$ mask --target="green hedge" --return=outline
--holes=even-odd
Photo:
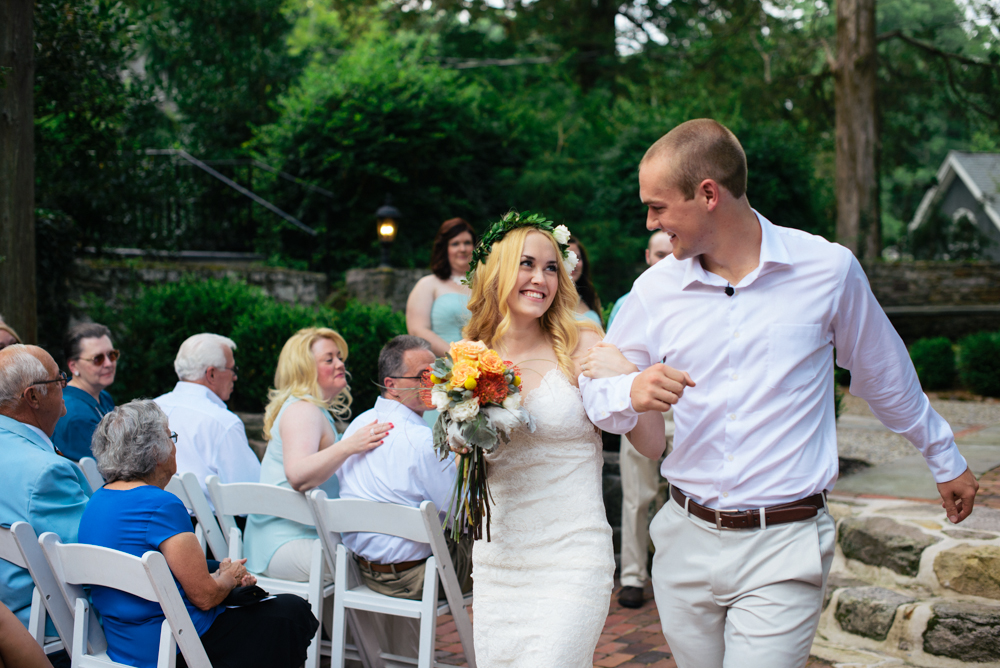
[[[943,336],[936,338],[924,338],[917,341],[910,347],[909,353],[919,378],[923,390],[939,390],[951,388],[954,382],[956,369],[955,360],[955,355],[951,341]]]
[[[988,396],[1000,397],[1000,332],[981,332],[964,338],[959,342],[959,366],[960,376],[964,385],[973,393]]]
[[[87,315],[113,329],[115,346],[122,351],[116,382],[109,389],[119,403],[138,397],[155,397],[171,389],[177,381],[173,368],[173,360],[180,345],[187,337],[200,332],[212,332],[231,337],[237,344],[235,358],[240,372],[229,407],[238,411],[261,412],[266,403],[267,391],[272,384],[279,353],[286,340],[300,328],[312,326],[331,326],[343,335],[349,346],[347,366],[352,378],[353,409],[356,414],[372,406],[379,391],[372,381],[376,375],[378,352],[389,338],[405,332],[405,317],[385,306],[349,302],[341,312],[324,307],[313,308],[277,302],[257,288],[232,280],[199,280],[188,278],[176,284],[167,284],[134,291],[108,303],[88,296]]]

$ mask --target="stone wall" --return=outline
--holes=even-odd
[[[376,269],[350,269],[346,275],[346,287],[349,298],[356,299],[362,302],[385,304],[397,311],[405,311],[406,302],[412,288],[420,278],[431,273],[426,269],[374,268]]]
[[[136,286],[147,286],[179,282],[183,276],[193,274],[204,279],[232,278],[259,287],[278,301],[303,304],[315,304],[323,301],[329,292],[326,274],[298,271],[277,267],[266,267],[253,262],[243,261],[161,259],[139,258],[134,259],[85,257],[75,259],[73,275],[70,282],[70,299],[72,303],[79,302],[85,293],[91,292],[104,299],[113,299],[119,294]]]
[[[883,307],[918,306],[967,306],[1000,304],[1000,262],[947,262],[913,261],[909,262],[884,262],[866,263],[864,267],[874,293]]]

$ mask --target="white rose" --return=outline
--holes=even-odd
[[[520,410],[509,410],[501,407],[493,406],[486,406],[482,409],[489,419],[494,428],[509,435],[513,430],[524,422]]]
[[[569,250],[566,257],[564,258],[563,263],[566,269],[567,273],[571,273],[575,269],[577,265],[579,260],[577,256],[573,250]]]
[[[558,244],[563,245],[568,244],[571,235],[569,229],[564,225],[559,225],[554,229],[552,233]]]
[[[503,401],[501,406],[508,411],[513,411],[518,409],[520,405],[520,393],[508,395]]]
[[[439,411],[443,411],[447,408],[450,401],[447,392],[443,390],[439,390],[435,388],[431,392],[431,400],[435,407]]]
[[[478,399],[474,398],[458,403],[450,409],[449,414],[454,422],[463,422],[471,419],[477,415],[479,411],[479,404]]]

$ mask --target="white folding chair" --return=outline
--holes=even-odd
[[[95,459],[90,457],[82,457],[76,465],[83,471],[84,475],[90,486],[92,492],[95,492],[105,484],[105,480],[99,470]]]
[[[141,559],[119,551],[97,546],[78,544],[62,544],[56,534],[47,531],[39,539],[44,554],[67,599],[72,601],[75,612],[72,651],[72,668],[125,667],[107,656],[107,642],[82,585],[97,585],[116,589],[158,603],[163,611],[165,619],[161,626],[157,663],[157,668],[175,668],[178,646],[190,668],[211,668],[210,662],[179,592],[165,559],[161,553],[153,551],[146,552]],[[92,639],[90,653],[84,645],[87,637]]]
[[[13,524],[10,528],[0,527],[0,558],[28,571],[34,583],[29,618],[28,631],[48,655],[65,649],[69,652],[72,644],[73,618],[39,545],[34,529],[26,522],[20,521]],[[50,617],[58,634],[56,638],[45,636],[46,619]]]
[[[229,556],[232,560],[243,558],[243,544],[242,535],[235,521],[235,516],[255,514],[279,517],[309,526],[315,526],[312,510],[304,495],[296,491],[268,484],[252,483],[221,483],[217,476],[210,476],[206,481],[219,524],[229,537]],[[259,586],[271,593],[288,593],[297,595],[309,601],[314,616],[322,622],[324,598],[334,593],[334,583],[324,585],[324,575],[327,571],[321,541],[315,540],[313,548],[309,581],[303,582],[271,578],[256,574]],[[347,656],[360,661],[368,668],[376,668],[381,665],[374,652],[374,660],[365,648],[374,647],[366,629],[361,629],[351,620],[351,631],[358,644]],[[322,623],[308,649],[306,668],[318,668],[321,654],[329,654],[331,643],[322,641]]]
[[[418,659],[380,653],[386,665],[391,667],[416,665],[420,668],[449,665],[434,661],[436,620],[439,614],[452,613],[469,668],[476,668],[471,622],[444,537],[437,509],[431,501],[424,501],[419,509],[399,505],[352,499],[328,499],[323,490],[313,490],[308,496],[313,509],[321,540],[325,541],[329,553],[336,552],[334,611],[331,668],[342,668],[344,664],[344,628],[345,610],[359,610],[418,619],[420,626]],[[397,598],[374,592],[364,584],[357,564],[339,538],[343,532],[367,532],[384,534],[429,544],[433,553],[426,562],[422,599],[418,601]],[[438,579],[443,583],[447,603],[438,605]]]
[[[229,550],[226,537],[208,503],[207,498],[201,488],[196,475],[189,471],[182,474],[175,474],[168,483],[165,490],[174,494],[181,500],[189,512],[193,513],[197,521],[195,533],[204,552],[207,544],[216,559],[221,560],[227,556]]]

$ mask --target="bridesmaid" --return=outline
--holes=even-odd
[[[600,300],[592,282],[590,268],[589,258],[586,250],[576,237],[570,237],[569,244],[569,249],[575,253],[579,260],[571,275],[580,297],[575,310],[577,314],[591,321],[603,329],[603,324],[601,315],[602,309]]]
[[[434,240],[431,259],[432,274],[425,276],[418,281],[408,297],[406,309],[406,321],[408,333],[423,338],[429,342],[435,355],[439,357],[447,354],[451,343],[462,338],[462,330],[470,316],[467,305],[471,290],[461,283],[468,269],[476,239],[472,226],[462,218],[454,218],[443,222]]]

